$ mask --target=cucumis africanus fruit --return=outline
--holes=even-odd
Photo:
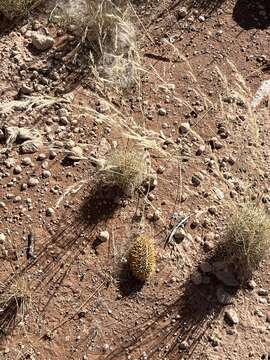
[[[155,252],[154,241],[150,237],[144,236],[139,236],[134,242],[129,251],[128,258],[128,263],[133,276],[142,281],[145,281],[152,275],[155,270],[156,260],[156,256]]]

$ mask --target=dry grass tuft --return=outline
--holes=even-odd
[[[227,254],[229,263],[233,266],[240,278],[244,279],[249,277],[252,275],[253,271],[257,269],[260,263],[268,253],[270,248],[270,218],[263,209],[252,204],[249,204],[240,209],[237,209],[229,220],[226,228],[225,235],[226,252]]]
[[[141,236],[136,239],[129,252],[128,257],[128,263],[131,271],[134,276],[138,279],[142,281],[146,281],[153,273],[155,271],[156,257],[154,243],[152,239],[146,236]]]
[[[115,187],[118,191],[124,195],[132,195],[136,189],[138,189],[147,175],[147,167],[145,159],[143,154],[134,150],[130,151],[117,151],[110,156],[105,167],[100,173],[100,183],[106,185],[106,184],[112,188]]]
[[[30,299],[30,289],[28,280],[22,277],[15,280],[8,289],[4,289],[0,294],[0,337],[8,335],[16,325],[17,322],[23,320],[26,311],[29,305]]]
[[[37,0],[0,0],[0,11],[4,16],[10,20],[14,19],[13,18],[25,15],[34,5],[36,1]]]
[[[139,65],[139,57],[136,45],[136,38],[135,29],[130,20],[130,11],[126,1],[117,1],[105,0],[101,1],[95,0],[71,0],[67,2],[60,3],[58,10],[55,11],[54,18],[58,23],[72,31],[80,40],[81,44],[87,45],[89,52],[89,63],[93,68],[95,77],[109,85],[118,89],[130,87],[136,82]]]

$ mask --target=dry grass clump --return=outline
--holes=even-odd
[[[33,0],[0,0],[0,12],[7,18],[11,20],[16,17],[24,15],[34,4],[37,1]]]
[[[253,271],[257,269],[260,263],[270,250],[270,218],[262,208],[249,204],[240,209],[237,209],[228,222],[225,233],[226,252],[228,257],[228,260],[233,266],[240,278],[247,278],[252,275]]]
[[[128,255],[128,264],[133,275],[138,279],[142,281],[146,281],[153,273],[155,271],[156,257],[154,243],[152,239],[146,236],[141,236],[136,239],[131,248]]]
[[[88,45],[89,49],[89,60],[97,71],[95,75],[105,82],[118,88],[125,88],[130,86],[136,81],[139,58],[136,48],[136,36],[134,27],[130,20],[130,12],[126,1],[116,0],[105,0],[101,1],[97,0],[70,0],[59,3],[59,8],[55,12],[54,17],[57,22],[71,30],[77,37],[81,39],[81,44]]]
[[[26,278],[20,277],[13,282],[8,289],[0,290],[0,336],[6,336],[16,325],[19,320],[23,320],[24,316],[29,304],[30,300],[30,290],[29,283]]]
[[[143,154],[134,150],[132,151],[128,151],[123,150],[114,152],[108,160],[105,168],[101,171],[100,176],[100,182],[105,185],[107,184],[111,188],[115,187],[118,191],[124,195],[132,195],[136,189],[138,189],[147,175],[147,166]]]

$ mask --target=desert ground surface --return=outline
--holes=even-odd
[[[122,53],[115,53],[106,45],[101,51],[95,48],[104,34],[81,33],[53,19],[57,9],[54,2],[43,2],[23,16],[10,19],[0,14],[0,272],[1,300],[18,292],[0,312],[0,360],[32,359],[49,360],[196,359],[219,360],[270,359],[270,308],[269,257],[265,258],[249,280],[242,284],[216,252],[232,210],[249,201],[259,203],[270,215],[270,101],[270,3],[266,0],[162,0],[154,1],[129,1],[119,24]],[[99,176],[111,154],[116,151],[139,151],[141,163],[147,162],[146,186],[124,197],[115,187],[99,186]],[[135,279],[127,268],[127,252],[134,239],[141,234],[148,234],[154,241],[156,265],[152,276],[144,283]],[[111,53],[118,62],[111,62]],[[85,19],[82,11],[78,18]]]

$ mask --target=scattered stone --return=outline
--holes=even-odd
[[[182,193],[180,199],[181,203],[186,201],[188,197],[188,194],[186,193]]]
[[[18,203],[21,202],[22,199],[21,196],[17,195],[19,196],[15,196],[15,198],[13,200],[14,203]]]
[[[219,270],[221,271],[217,271],[214,273],[215,275],[224,285],[232,287],[236,287],[239,286],[239,283],[233,274],[234,273],[224,270]]]
[[[37,50],[44,51],[49,49],[53,47],[54,43],[54,39],[50,36],[45,35],[38,33],[33,33],[32,36],[32,44]]]
[[[60,116],[59,123],[59,124],[64,126],[68,125],[69,122],[67,117],[63,116],[61,118]]]
[[[37,161],[44,161],[46,158],[46,154],[42,153],[40,153],[37,157]]]
[[[22,159],[21,164],[25,166],[28,166],[32,164],[31,158],[27,157],[26,157]]]
[[[57,154],[55,151],[51,150],[49,154],[49,159],[52,160],[56,158]]]
[[[234,165],[236,161],[236,159],[230,155],[228,158],[228,162],[230,165]]]
[[[179,129],[179,133],[181,134],[185,134],[189,132],[190,130],[190,124],[187,122],[180,124]]]
[[[213,137],[213,138],[209,140],[209,143],[212,149],[214,150],[214,149],[218,150],[222,148],[223,146],[223,145],[217,138]]]
[[[218,199],[219,200],[223,200],[224,198],[224,194],[220,189],[216,188],[214,188],[213,191],[215,192],[216,196]]]
[[[186,235],[185,230],[183,228],[179,228],[174,234],[174,236],[173,236],[176,243],[180,243],[185,239]]]
[[[204,241],[203,246],[205,250],[206,251],[210,251],[214,249],[215,247],[215,243],[213,241],[207,240],[208,241]]]
[[[200,185],[204,178],[202,174],[198,173],[194,174],[192,176],[192,184],[197,187]]]
[[[27,184],[29,185],[27,186],[33,187],[39,184],[39,180],[37,178],[31,177],[30,177]]]
[[[111,146],[108,140],[104,137],[102,138],[101,138],[98,148],[98,157],[103,157],[111,151]]]
[[[56,213],[55,212],[53,208],[47,208],[46,213],[46,215],[51,217],[52,216]]]
[[[265,317],[264,316],[264,314],[258,309],[257,308],[254,312],[254,314],[261,318]]]
[[[221,304],[223,305],[227,305],[232,304],[233,300],[233,297],[226,291],[225,291],[223,287],[219,287],[216,292],[217,301]]]
[[[182,7],[178,10],[177,15],[179,19],[181,19],[187,16],[188,12],[186,7]]]
[[[188,344],[187,341],[182,341],[181,343],[180,341],[179,348],[181,350],[186,350],[188,348]]]
[[[152,218],[153,219],[151,220],[156,221],[160,220],[161,216],[161,212],[158,210],[157,210],[153,213]]]
[[[225,311],[225,320],[231,325],[235,325],[239,323],[239,319],[237,314],[235,310],[233,309],[229,309]]]
[[[200,224],[199,220],[198,219],[194,219],[194,221],[193,219],[190,225],[191,229],[193,229],[197,228]]]
[[[147,360],[148,358],[147,353],[144,351],[142,354],[141,359],[143,360]]]
[[[165,169],[165,167],[161,165],[160,165],[157,170],[157,173],[160,174],[164,173]]]
[[[18,174],[17,175],[21,173],[22,171],[22,170],[21,166],[17,165],[17,167],[16,165],[13,171],[14,171],[14,174]]]
[[[23,191],[27,189],[28,187],[29,186],[25,183],[22,183],[21,186],[21,191]]]
[[[156,187],[158,183],[157,180],[157,175],[155,174],[150,174],[150,175],[146,177],[146,178],[143,182],[142,186],[148,191],[148,190],[151,191]]]
[[[36,141],[27,141],[20,145],[20,152],[23,154],[31,154],[37,152],[40,146],[40,143]]]
[[[20,89],[20,93],[26,95],[30,95],[32,92],[32,88],[29,86],[25,84],[22,84],[21,88]]]
[[[255,289],[257,285],[255,281],[254,280],[250,280],[247,285],[250,290],[254,290]]]
[[[212,215],[216,215],[217,214],[217,210],[215,206],[211,206],[208,208],[208,212]]]
[[[110,236],[108,231],[101,231],[98,236],[98,238],[101,242],[105,242],[109,241]]]
[[[202,155],[205,151],[206,148],[205,145],[200,145],[197,150],[196,153],[197,157],[198,156]]]
[[[162,108],[161,107],[158,111],[158,114],[162,116],[165,116],[167,113],[166,109]]]
[[[42,173],[42,177],[45,178],[47,178],[51,177],[51,172],[48,170],[44,170]]]
[[[0,233],[0,244],[3,244],[5,242],[6,238],[6,236],[2,233]]]
[[[209,340],[213,347],[217,347],[219,345],[220,341],[216,336],[212,336],[208,338],[210,339]]]
[[[257,292],[259,296],[263,296],[264,297],[268,295],[268,290],[262,288],[258,289],[258,292]]]

